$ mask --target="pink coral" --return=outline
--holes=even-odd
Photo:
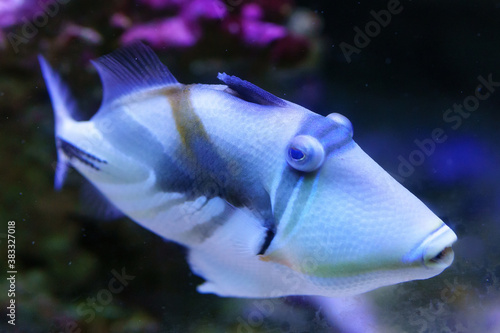
[[[31,13],[32,13],[35,1],[31,0],[2,0],[0,3],[0,27],[8,27],[16,24],[21,23],[22,18]]]
[[[273,41],[286,37],[289,33],[285,27],[274,23],[264,21],[264,14],[263,7],[256,3],[245,4],[235,12],[229,10],[221,0],[142,0],[143,4],[155,9],[172,9],[177,11],[176,16],[160,19],[152,22],[136,24],[126,30],[121,39],[123,44],[128,44],[138,40],[146,41],[154,47],[190,47],[195,45],[203,35],[203,21],[210,20],[220,20],[222,29],[231,35],[238,36],[245,44],[262,47],[269,45]]]
[[[121,39],[124,44],[128,44],[138,40],[146,41],[154,47],[189,47],[195,45],[202,35],[201,19],[222,19],[226,14],[226,9],[223,3],[219,0],[186,0],[182,1],[172,0],[143,0],[143,2],[152,8],[158,9],[172,7],[179,7],[180,9],[177,16],[159,20],[151,23],[138,24],[130,28],[122,35]]]
[[[191,26],[181,17],[173,17],[157,22],[146,24],[137,25],[129,29],[121,38],[123,43],[128,44],[138,40],[146,41],[154,47],[186,47],[193,46],[199,39],[201,32],[197,26]]]
[[[210,19],[221,19],[227,14],[227,10],[223,2],[216,0],[193,0],[191,1],[185,1],[186,5],[182,8],[181,12],[181,16],[190,21],[196,20],[201,18]]]
[[[141,2],[151,8],[156,9],[163,9],[180,6],[185,2],[189,2],[185,0],[141,0]]]
[[[283,38],[287,35],[287,31],[285,27],[272,23],[262,21],[263,13],[262,8],[256,4],[247,4],[242,9],[240,25],[241,23],[241,34],[244,41],[249,44],[260,46],[265,46],[277,39]]]
[[[227,20],[224,25],[225,30],[231,34],[238,36],[243,40],[245,44],[263,47],[268,45],[275,40],[281,39],[287,36],[288,32],[286,28],[277,24],[263,21],[264,13],[262,7],[254,2],[243,6],[240,15]]]

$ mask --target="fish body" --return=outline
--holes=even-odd
[[[453,257],[451,245],[456,239],[455,234],[419,200],[397,182],[367,155],[352,139],[352,126],[345,117],[335,114],[323,117],[295,104],[277,97],[237,77],[219,73],[220,85],[180,84],[149,48],[139,44],[115,52],[94,62],[103,82],[103,102],[97,113],[89,121],[77,121],[71,95],[58,76],[41,56],[40,62],[54,107],[56,144],[58,153],[55,187],[61,188],[67,168],[74,167],[118,210],[154,233],[188,247],[188,259],[194,272],[207,280],[198,291],[233,297],[274,297],[286,295],[312,295],[335,296],[356,294],[391,284],[435,276],[451,264]]]

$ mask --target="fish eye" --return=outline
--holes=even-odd
[[[353,137],[353,128],[352,124],[348,118],[338,113],[332,113],[326,116],[326,117],[334,121],[347,129],[351,138]]]
[[[315,138],[308,135],[298,135],[291,140],[287,148],[286,160],[291,167],[297,170],[305,172],[311,172],[319,168],[323,163],[325,155],[324,149],[320,142]]]

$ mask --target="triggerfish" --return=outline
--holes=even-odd
[[[73,98],[61,79],[40,55],[40,63],[53,105],[55,117],[55,137],[58,160],[55,181],[55,189],[60,189],[70,166],[79,171],[114,208],[149,230],[188,249],[188,260],[193,271],[207,281],[198,287],[199,292],[235,297],[275,297],[287,295],[341,296],[362,293],[379,287],[437,275],[452,263],[454,255],[451,246],[456,240],[456,234],[418,199],[388,174],[354,142],[352,125],[347,118],[337,113],[324,117],[296,104],[282,99],[240,78],[219,72],[218,78],[222,84],[180,84],[147,45],[137,44],[116,51],[93,62],[103,82],[103,100],[98,112],[87,121],[80,121]]]

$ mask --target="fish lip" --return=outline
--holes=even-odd
[[[453,261],[454,257],[454,253],[451,245],[458,239],[455,233],[444,223],[428,235],[417,247],[413,249],[403,258],[403,262],[412,263],[416,262],[429,269],[440,269],[442,270],[449,266]]]

